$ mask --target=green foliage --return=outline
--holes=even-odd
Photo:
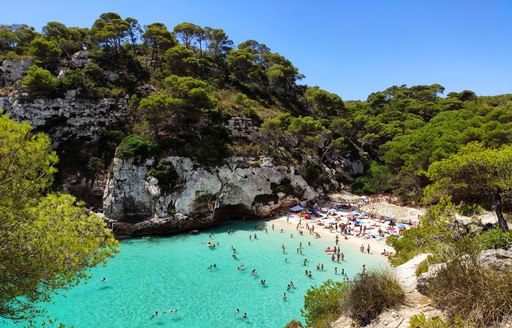
[[[163,160],[159,160],[157,165],[149,170],[147,174],[154,177],[158,179],[158,184],[163,190],[167,192],[172,191],[173,187],[175,186],[178,179],[178,175],[172,163]]]
[[[405,302],[405,293],[401,286],[390,272],[382,272],[372,272],[359,274],[349,286],[346,294],[344,295],[343,304],[344,311],[348,312],[351,318],[355,320],[363,326],[368,324],[372,321],[385,309],[397,307]]]
[[[313,88],[308,88],[305,94],[305,98],[310,109],[313,114],[317,117],[325,117],[340,116],[344,116],[345,106],[341,98],[337,95],[328,92],[317,87],[311,87]]]
[[[429,168],[426,176],[435,182],[427,187],[425,193],[425,199],[433,201],[445,195],[451,195],[455,200],[470,203],[477,203],[484,206],[494,205],[500,226],[504,231],[508,231],[508,226],[503,217],[501,199],[507,196],[512,187],[512,146],[504,146],[499,149],[492,149],[486,148],[480,143],[470,143],[455,154],[446,159],[433,163]]]
[[[29,93],[30,97],[51,97],[57,94],[58,80],[48,71],[42,68],[35,66],[31,66],[28,70],[26,75],[21,81],[24,90]]]
[[[131,158],[135,158],[135,162],[141,163],[150,156],[152,155],[157,148],[157,145],[150,141],[142,137],[134,135],[130,135],[124,139],[118,147],[116,151],[116,156],[122,158],[126,159]]]
[[[41,37],[36,37],[30,44],[29,51],[29,55],[33,56],[34,64],[46,69],[52,71],[56,70],[61,52],[62,52],[57,42],[53,41],[49,41]]]
[[[46,135],[33,133],[29,124],[17,124],[3,115],[0,119],[0,177],[0,215],[2,219],[0,223],[0,275],[2,279],[0,286],[0,317],[16,320],[26,320],[41,314],[42,310],[37,307],[37,303],[50,301],[55,292],[72,287],[79,283],[80,279],[88,277],[88,270],[98,264],[103,263],[116,252],[117,243],[112,235],[106,228],[103,220],[94,214],[89,214],[83,203],[77,202],[74,197],[63,194],[52,194],[46,193],[51,184],[57,158],[54,152],[50,151],[50,140]]]
[[[388,192],[391,188],[390,184],[392,180],[392,174],[388,171],[388,167],[384,165],[379,165],[376,161],[371,161],[368,169],[363,176],[358,177],[354,183],[351,186],[354,193],[364,194],[383,193]]]
[[[304,307],[301,312],[305,319],[308,327],[316,327],[320,328],[325,327],[329,327],[331,322],[338,318],[342,314],[341,301],[343,296],[347,290],[347,284],[340,282],[336,282],[330,279],[318,287],[313,285],[306,293],[304,301]]]
[[[459,315],[455,317],[453,321],[446,321],[439,317],[427,318],[423,312],[419,314],[411,317],[409,323],[409,328],[461,328],[480,327],[480,325],[463,320]]]
[[[94,173],[93,174],[98,172],[104,167],[104,163],[102,159],[94,156],[92,156],[89,160],[87,164],[87,169],[90,173]]]
[[[509,231],[505,232],[501,229],[493,228],[477,236],[477,241],[481,246],[482,249],[507,249],[512,243],[512,232]]]
[[[455,210],[454,206],[448,201],[444,200],[437,205],[429,207],[425,215],[422,219],[422,223],[419,227],[412,229],[406,229],[401,237],[394,235],[387,238],[386,242],[395,249],[395,253],[388,258],[392,265],[399,265],[408,261],[418,254],[432,252],[436,254],[441,254],[451,247],[455,241],[454,237],[457,231],[450,229],[449,224],[452,220]]]

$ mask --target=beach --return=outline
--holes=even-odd
[[[384,253],[395,252],[392,247],[386,244],[386,239],[392,234],[400,234],[400,231],[416,227],[420,216],[424,214],[424,209],[396,205],[388,202],[388,198],[383,197],[375,198],[360,197],[346,192],[329,195],[330,205],[317,206],[319,214],[306,220],[303,214],[289,212],[281,214],[270,220],[268,224],[274,224],[277,229],[296,230],[300,222],[300,229],[305,234],[311,234],[306,227],[306,223],[310,229],[314,226],[314,234],[318,233],[320,238],[332,240],[332,245],[335,245],[336,236],[338,236],[339,246],[348,245],[352,248],[360,248],[363,244],[366,252],[369,244],[371,254],[375,254],[380,256]],[[351,204],[350,208],[334,212],[334,215],[327,215],[332,205],[342,202]],[[349,231],[341,231],[340,224],[349,217],[351,222]],[[330,222],[338,222],[337,230],[328,228]],[[366,230],[360,233],[360,225],[366,226]],[[393,219],[395,226],[390,226],[390,219]],[[354,222],[359,220],[361,224],[355,225]],[[378,234],[379,229],[384,234]]]

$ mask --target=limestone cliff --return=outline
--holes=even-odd
[[[135,165],[132,160],[116,159],[104,193],[104,214],[110,221],[115,232],[122,235],[137,235],[155,233],[168,233],[210,226],[215,223],[235,217],[240,218],[244,215],[265,217],[270,215],[277,209],[289,206],[298,202],[312,200],[320,194],[313,190],[302,177],[294,166],[274,166],[270,158],[250,158],[230,157],[225,165],[214,167],[195,167],[190,158],[176,157],[168,157],[163,160],[173,165],[178,176],[174,189],[164,192],[165,186],[160,186],[158,180],[148,174],[149,168],[154,164],[151,158],[141,165]]]
[[[36,129],[50,134],[54,148],[65,142],[79,139],[91,141],[97,140],[105,130],[120,124],[125,120],[128,114],[127,98],[114,98],[86,99],[77,97],[77,90],[70,90],[61,98],[54,98],[50,99],[40,98],[33,99],[21,93],[17,93],[9,97],[0,97],[0,105],[13,120],[20,121],[27,121]]]

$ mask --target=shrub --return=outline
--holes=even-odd
[[[384,271],[378,271],[374,272],[364,273],[358,275],[350,285],[343,299],[343,306],[344,312],[348,312],[349,316],[363,326],[368,324],[373,320],[384,310],[388,308],[392,308],[404,303],[405,299],[405,292],[397,281],[395,277],[389,273]]]
[[[329,327],[330,323],[339,317],[342,313],[341,300],[347,289],[347,284],[340,282],[336,282],[330,279],[318,287],[313,286],[306,292],[304,306],[301,310],[301,313],[306,320],[307,326],[318,327]]]
[[[28,92],[32,97],[52,97],[57,94],[58,81],[49,71],[34,65],[29,68],[25,77],[21,81],[24,91]]]
[[[462,260],[455,260],[448,263],[445,268],[438,271],[436,278],[429,286],[430,296],[439,308],[443,309],[452,319],[459,315],[467,320],[485,326],[497,326],[502,321],[504,317],[512,315],[512,270],[508,269],[498,271],[482,266],[477,262],[476,257],[466,257]]]
[[[506,249],[512,242],[512,231],[505,232],[500,228],[495,228],[487,231],[488,232],[483,233],[477,237],[477,239],[483,249],[496,249],[501,248]]]
[[[174,186],[175,186],[178,179],[178,175],[172,163],[162,160],[160,160],[156,166],[157,167],[152,168],[148,171],[148,175],[154,177],[158,179],[159,185],[164,191],[171,191]]]
[[[116,151],[116,156],[124,159],[131,158],[135,158],[135,162],[140,163],[146,159],[153,154],[157,147],[157,145],[149,140],[139,136],[134,135],[130,135],[124,139],[118,147]]]
[[[460,316],[458,316],[450,322],[448,322],[439,317],[429,318],[426,317],[423,312],[410,318],[409,327],[412,328],[464,328],[477,327],[477,325],[473,323],[466,321],[462,320]]]

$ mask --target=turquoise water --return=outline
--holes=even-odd
[[[289,230],[282,233],[277,228],[273,232],[270,223],[249,221],[245,222],[232,221],[215,228],[203,231],[197,235],[178,235],[170,237],[125,240],[121,243],[120,252],[107,266],[94,269],[94,277],[86,284],[82,284],[65,293],[65,297],[57,296],[54,303],[46,306],[50,316],[77,328],[92,327],[281,327],[294,318],[304,321],[300,314],[306,290],[313,284],[318,285],[330,278],[342,281],[341,268],[352,278],[365,263],[368,268],[387,266],[385,258],[375,254],[361,254],[356,245],[350,248],[342,242],[341,249],[346,256],[343,264],[332,262],[329,254],[324,252],[327,246],[333,246],[333,241],[306,235],[300,237],[291,222]],[[324,271],[317,271],[316,263],[324,263]],[[214,248],[206,247],[208,241],[220,244]],[[313,271],[311,279],[305,275],[305,270]],[[231,246],[235,248],[238,259],[234,259]],[[303,254],[296,253],[301,241]],[[263,225],[263,231],[255,230],[255,225]],[[291,280],[296,287],[286,290]],[[240,271],[237,266],[245,264],[246,270]],[[157,317],[150,319],[155,310],[159,312]],[[234,234],[227,234],[227,229],[234,229]],[[262,279],[266,280],[266,286],[259,285]],[[211,264],[216,264],[216,269],[208,269]],[[257,276],[250,274],[253,269],[257,270]],[[282,253],[282,244],[286,246],[286,253]],[[334,275],[334,267],[338,267],[338,274]],[[178,309],[173,313],[166,313],[170,309]],[[244,312],[248,314],[246,319],[241,318]],[[4,323],[9,327],[17,327],[16,325]],[[234,314],[237,307],[241,314]],[[285,291],[288,298],[282,299]],[[305,267],[304,259],[309,259]],[[253,239],[256,232],[258,239]]]

